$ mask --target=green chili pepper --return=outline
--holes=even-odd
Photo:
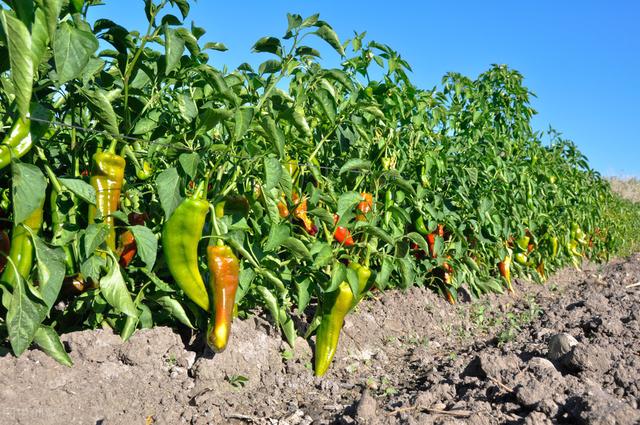
[[[96,205],[90,205],[89,209],[88,222],[93,223],[99,211],[103,222],[109,225],[110,231],[106,241],[108,247],[114,252],[116,248],[116,238],[113,213],[118,210],[120,200],[120,196],[124,178],[124,172],[126,163],[123,157],[115,153],[115,144],[106,152],[98,152],[93,155],[93,167],[90,181],[91,185],[96,191]]]
[[[192,301],[206,311],[209,311],[209,300],[205,285],[198,267],[198,244],[201,237],[207,214],[209,210],[209,203],[203,197],[205,184],[201,183],[192,197],[186,199],[177,207],[163,227],[162,236],[163,252],[171,274],[178,285]]]
[[[9,254],[9,257],[14,264],[15,268],[9,265],[5,269],[0,280],[6,282],[12,287],[17,283],[16,268],[22,279],[28,279],[30,273],[32,268],[34,245],[28,230],[24,227],[29,227],[34,233],[38,232],[42,225],[43,219],[43,208],[44,198],[41,203],[22,223],[14,225]]]
[[[350,286],[347,282],[342,282],[337,290],[327,295],[322,305],[321,321],[316,336],[315,363],[315,372],[316,376],[323,376],[326,372],[335,354],[341,330],[346,316],[358,303],[368,288],[367,285],[371,272],[369,268],[354,262],[349,264],[349,268],[355,270],[358,276],[358,293],[354,294]]]
[[[523,265],[527,265],[527,258],[526,254],[522,253],[516,253],[514,258],[517,263]]]
[[[556,257],[558,252],[558,238],[554,236],[554,237],[551,238],[552,254],[553,257]]]
[[[12,158],[20,158],[26,154],[32,147],[32,139],[30,131],[31,121],[27,118],[19,118],[14,122],[13,126],[0,145],[0,169],[3,169],[11,163]]]
[[[529,236],[524,235],[518,239],[517,239],[516,243],[519,248],[524,251],[527,251],[530,239]]]
[[[425,236],[429,234],[429,232],[425,224],[423,216],[419,216],[416,220],[414,224],[416,229],[420,234],[425,235]]]

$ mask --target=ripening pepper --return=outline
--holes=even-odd
[[[313,236],[319,231],[317,227],[312,220],[308,217],[307,212],[308,207],[307,204],[307,199],[303,198],[297,205],[293,213],[294,217],[302,221],[304,227],[307,233]],[[294,199],[294,203],[296,202]]]
[[[527,251],[528,249],[529,244],[530,240],[530,237],[525,235],[525,236],[520,237],[516,242],[517,246],[523,251]]]
[[[352,262],[348,267],[356,272],[358,277],[358,293],[354,294],[348,282],[342,282],[339,286],[337,290],[327,295],[321,306],[322,310],[321,321],[316,336],[315,359],[315,376],[323,376],[328,369],[335,354],[337,347],[341,330],[346,316],[359,302],[368,288],[368,283],[371,273],[369,268],[358,263]]]
[[[119,262],[121,266],[126,267],[131,263],[137,252],[137,245],[133,233],[130,229],[128,229],[119,236],[119,251],[118,249]],[[143,225],[148,217],[147,213],[137,213],[131,212],[128,217],[130,225]]]
[[[29,227],[33,232],[37,234],[41,227],[43,222],[43,214],[44,198],[42,202],[22,223],[14,224],[10,246],[9,257],[16,267],[7,266],[1,275],[0,280],[8,283],[12,288],[17,282],[16,270],[24,280],[28,278],[32,268],[34,249],[33,241],[29,232],[25,227]]]
[[[552,256],[555,257],[557,256],[558,252],[558,238],[554,236],[554,237],[551,238]]]
[[[356,220],[361,221],[366,221],[366,215],[372,210],[373,206],[373,201],[372,194],[363,192],[361,194],[363,200],[357,205],[357,209],[360,213],[356,215]]]
[[[228,245],[209,245],[207,249],[207,254],[208,266],[210,273],[209,286],[213,302],[213,310],[212,319],[209,324],[207,343],[215,352],[220,352],[225,349],[229,338],[235,302],[235,297],[239,282],[239,260]]]
[[[415,221],[414,225],[416,229],[420,234],[425,235],[425,236],[429,234],[429,232],[424,221],[424,218],[420,215]]]
[[[113,213],[118,210],[120,200],[120,196],[124,178],[124,172],[126,163],[123,157],[115,153],[115,145],[106,152],[98,152],[93,155],[93,166],[90,180],[91,186],[96,190],[96,205],[89,205],[88,223],[94,223],[98,212],[102,218],[103,222],[109,225],[110,230],[106,242],[108,247],[114,252],[116,248],[116,237]]]
[[[507,283],[507,287],[509,292],[513,292],[513,288],[511,282],[511,275],[510,271],[511,265],[511,256],[507,255],[502,261],[498,263],[500,275],[504,278]]]
[[[342,226],[337,226],[334,231],[334,238],[338,243],[342,244],[347,247],[352,247],[355,243],[352,236],[350,231],[346,227]],[[336,214],[334,214],[334,226],[339,220],[339,216]]]
[[[518,264],[523,265],[527,265],[527,255],[523,253],[516,253],[515,256],[515,260]]]
[[[283,199],[278,202],[277,206],[279,214],[281,218],[287,218],[290,214],[285,200],[283,195]]]
[[[18,159],[25,155],[32,147],[32,139],[30,130],[31,124],[31,120],[28,118],[18,118],[14,123],[9,133],[5,135],[4,139],[0,145],[0,171],[11,163],[12,158]]]
[[[198,246],[209,208],[209,204],[204,198],[204,184],[200,184],[193,196],[182,201],[180,205],[176,208],[169,219],[163,226],[162,237],[163,250],[169,270],[175,281],[188,297],[205,311],[209,311],[209,299],[206,288],[198,267]]]

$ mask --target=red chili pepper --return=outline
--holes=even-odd
[[[295,217],[303,222],[303,225],[307,233],[313,236],[318,232],[318,228],[313,222],[307,215],[307,199],[305,198],[300,201],[300,202],[295,209],[293,215]],[[295,203],[299,199],[295,191],[292,197]]]
[[[361,214],[356,214],[356,220],[361,221],[366,221],[366,217],[365,214],[368,214],[372,210],[373,206],[373,199],[371,193],[362,192],[361,195],[364,199],[358,204],[357,209]]]

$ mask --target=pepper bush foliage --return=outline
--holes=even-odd
[[[135,330],[161,324],[204,329],[207,318],[173,283],[159,242],[162,227],[177,205],[207,179],[207,199],[214,205],[226,200],[219,230],[241,259],[240,283],[236,298],[240,317],[258,306],[264,307],[291,345],[299,332],[292,317],[309,321],[315,304],[345,280],[357,288],[357,276],[344,265],[350,262],[365,264],[373,271],[374,290],[426,285],[454,302],[460,290],[475,296],[508,288],[497,265],[508,256],[522,254],[511,266],[511,275],[541,282],[556,269],[588,259],[600,261],[638,249],[639,206],[616,196],[573,143],[552,130],[544,134],[531,129],[531,93],[523,84],[523,75],[503,65],[494,65],[475,79],[449,72],[435,89],[420,89],[411,82],[411,67],[393,48],[358,35],[344,41],[317,15],[305,17],[290,13],[283,37],[268,36],[257,40],[252,50],[269,57],[255,69],[246,62],[230,72],[215,65],[208,52],[227,50],[221,42],[207,41],[205,30],[187,19],[190,7],[188,0],[140,0],[131,4],[145,10],[149,27],[143,31],[128,29],[104,16],[91,24],[85,16],[101,0],[3,0],[0,33],[0,131],[6,134],[19,117],[31,117],[32,149],[0,172],[2,214],[0,224],[7,233],[45,199],[43,230],[29,233],[35,249],[32,273],[13,287],[1,283],[0,336],[17,356],[34,342],[62,363],[71,364],[57,334],[74,330],[110,327],[127,339]],[[115,142],[127,162],[119,209],[114,215],[118,235],[130,229],[138,246],[135,257],[126,267],[119,265],[118,253],[107,249],[108,224],[87,222],[87,211],[100,195],[89,183],[91,156]],[[282,217],[277,206],[282,201],[293,211],[296,197],[307,199],[309,217],[320,232],[310,235],[294,216]],[[317,49],[328,44],[342,60],[338,68],[325,68]],[[334,240],[335,225],[348,228],[356,244],[345,247]],[[372,212],[357,218],[362,193],[373,194]],[[130,213],[145,214],[145,225],[131,223]],[[200,248],[203,253],[211,228],[207,223]],[[417,218],[423,218],[427,235],[415,228]],[[529,237],[524,247],[515,242]]]

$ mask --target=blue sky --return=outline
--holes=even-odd
[[[526,86],[537,94],[532,104],[539,114],[534,118],[535,129],[544,130],[551,125],[577,144],[595,169],[606,175],[640,177],[640,2],[632,0],[586,1],[525,1],[502,0],[486,1],[468,0],[452,2],[439,1],[325,0],[280,0],[232,2],[201,0],[193,4],[189,19],[208,30],[202,40],[224,42],[230,51],[212,54],[212,65],[233,68],[243,62],[257,64],[267,57],[250,53],[250,48],[257,39],[265,35],[282,36],[286,28],[286,12],[297,13],[304,17],[316,13],[332,25],[342,40],[352,37],[354,31],[367,31],[367,39],[385,43],[401,53],[413,68],[412,80],[420,87],[430,88],[438,84],[445,72],[456,71],[474,78],[494,63],[506,64],[524,74]],[[142,0],[104,0],[107,5],[95,8],[90,17],[108,17],[131,29],[144,30],[146,26]],[[323,47],[323,56],[328,65],[335,65],[339,57]]]

